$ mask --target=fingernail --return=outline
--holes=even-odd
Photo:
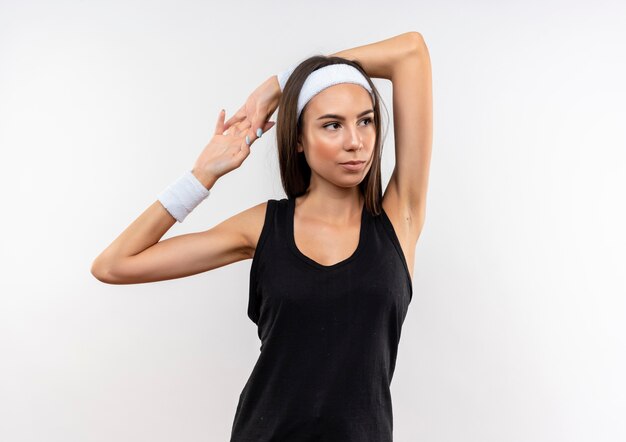
[[[250,136],[246,135],[246,144],[249,145],[250,145],[250,142],[249,137]]]
[[[258,128],[256,133],[257,137],[261,138],[259,137],[261,137],[263,132],[261,128]]]

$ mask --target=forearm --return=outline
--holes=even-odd
[[[166,189],[160,193],[156,201],[150,206],[134,221],[95,259],[92,265],[92,271],[105,271],[121,260],[137,255],[159,242],[163,236],[177,220],[183,220],[192,209],[208,196],[208,192],[214,185],[217,179],[194,169],[190,173],[186,173]]]
[[[333,56],[337,56],[351,60],[355,60],[361,64],[369,76],[376,78],[392,79],[394,67],[398,65],[406,56],[414,52],[423,41],[421,34],[414,32],[407,32],[381,41],[344,50],[331,54]]]
[[[151,205],[120,234],[93,262],[92,267],[92,273],[100,273],[105,272],[120,260],[137,254],[145,250],[158,242],[169,229],[173,226],[176,221],[163,206],[158,200]]]

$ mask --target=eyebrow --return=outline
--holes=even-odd
[[[346,119],[343,116],[335,114],[326,114],[319,117],[318,116],[318,120],[319,120],[327,118],[331,118],[343,121]],[[369,109],[364,111],[357,115],[357,119],[358,118],[365,115],[369,113],[373,113],[374,111],[373,109]]]

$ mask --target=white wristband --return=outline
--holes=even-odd
[[[286,83],[288,79],[293,72],[297,66],[298,65],[292,65],[291,67],[284,71],[278,74],[277,75],[278,81],[280,86],[281,92],[283,91]]]
[[[205,199],[209,196],[210,192],[190,171],[187,171],[158,195],[158,199],[164,207],[178,222],[182,222],[186,217],[192,211]]]

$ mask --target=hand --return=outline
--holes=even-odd
[[[259,127],[264,133],[276,124],[272,121],[268,122],[267,121],[277,108],[282,93],[278,81],[277,76],[273,75],[253,91],[244,104],[224,125],[224,129],[228,129],[233,124],[246,120],[250,122],[250,128],[247,133],[251,141],[255,141],[258,137],[257,130]]]
[[[246,120],[237,123],[231,126],[230,130],[225,130],[224,125],[225,111],[221,110],[219,114],[214,135],[195,162],[192,172],[205,187],[211,188],[218,178],[240,166],[250,153],[250,145],[246,143],[245,137],[250,128],[250,123]],[[268,130],[273,126],[273,123],[264,123],[263,129]]]

